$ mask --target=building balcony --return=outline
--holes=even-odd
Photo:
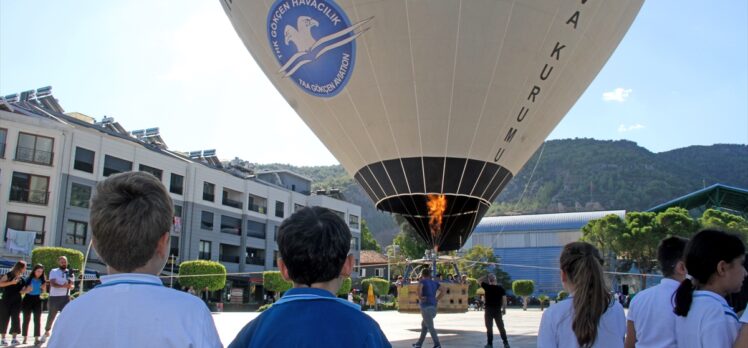
[[[18,146],[16,152],[15,160],[23,162],[46,165],[51,165],[52,163],[54,153],[46,151],[39,150]]]
[[[11,201],[20,202],[43,205],[47,205],[50,192],[42,190],[31,190],[19,187],[11,187],[10,195],[9,200]]]
[[[248,210],[256,212],[262,214],[266,214],[267,212],[267,208],[265,205],[251,204],[249,205],[248,206]]]
[[[236,264],[240,263],[240,258],[239,256],[229,255],[222,255],[221,254],[220,259],[221,262],[236,263]]]
[[[222,200],[222,204],[225,206],[233,207],[234,208],[241,209],[244,207],[243,206],[242,202],[230,199],[225,197],[225,194]]]

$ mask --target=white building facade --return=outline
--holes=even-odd
[[[276,269],[277,249],[275,237],[279,224],[301,206],[322,206],[333,210],[349,224],[353,237],[352,247],[358,262],[360,245],[360,206],[327,196],[311,194],[311,180],[295,173],[283,171],[254,174],[246,168],[222,164],[211,150],[186,154],[167,150],[156,129],[128,132],[110,117],[96,123],[92,118],[76,113],[65,114],[51,95],[49,87],[6,97],[0,105],[0,224],[5,235],[0,245],[6,245],[7,229],[37,232],[35,245],[69,247],[85,252],[92,236],[88,223],[90,198],[97,182],[115,173],[129,171],[147,171],[160,178],[174,201],[175,214],[171,237],[171,253],[176,264],[184,260],[203,259],[222,262],[229,273],[257,272]],[[27,256],[6,250],[4,246],[0,254],[6,259],[19,259]],[[91,259],[96,262],[97,256],[92,251]]]

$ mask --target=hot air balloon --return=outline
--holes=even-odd
[[[403,215],[422,237],[441,252],[460,248],[493,201],[583,93],[620,42],[642,5],[642,0],[536,0],[532,1],[492,0],[221,0],[222,6],[247,49],[284,98],[370,196],[378,209]]]

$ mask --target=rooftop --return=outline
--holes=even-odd
[[[388,260],[384,254],[375,251],[369,250],[360,250],[360,264],[363,266],[377,264],[375,265],[387,264]]]
[[[490,217],[483,218],[473,233],[517,232],[526,231],[569,230],[579,230],[592,219],[598,219],[611,214],[617,215],[623,219],[625,216],[625,210],[614,210],[610,211],[579,212],[571,213],[547,214]]]

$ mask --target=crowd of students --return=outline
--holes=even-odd
[[[548,308],[543,314],[538,334],[538,347],[748,347],[748,314],[740,318],[726,303],[725,296],[739,290],[746,275],[743,265],[745,250],[743,241],[735,235],[706,229],[687,242],[679,237],[662,240],[658,250],[658,258],[665,279],[657,286],[640,292],[632,301],[628,317],[605,284],[602,257],[595,247],[582,241],[565,245],[560,257],[561,281],[571,297]],[[101,284],[69,304],[61,313],[48,347],[222,347],[210,311],[197,297],[164,286],[158,276],[169,257],[169,232],[173,215],[171,198],[159,180],[147,173],[129,172],[111,176],[98,184],[92,198],[90,223],[95,251],[108,266],[108,276],[101,276]],[[345,222],[328,209],[308,206],[296,212],[281,224],[277,237],[280,256],[278,266],[283,277],[293,282],[293,288],[270,308],[248,323],[230,344],[230,348],[261,347],[392,347],[379,325],[356,305],[335,296],[342,281],[352,273],[355,261],[350,251],[351,234]],[[40,293],[45,289],[44,270],[37,264],[27,279],[21,279],[27,264],[20,262],[0,280],[3,295],[0,304],[0,328],[4,342],[8,324],[15,343],[19,328],[19,311],[24,313],[23,336],[32,315],[36,325],[34,335],[39,338]],[[439,283],[431,280],[427,271],[419,285],[424,322],[420,339],[414,346],[423,345],[427,330],[431,333],[435,346],[440,345],[433,326]],[[481,284],[503,298],[492,302],[492,315],[486,317],[488,347],[492,345],[492,322],[497,321],[505,347],[509,345],[500,315],[506,305],[501,292],[488,286],[497,285],[494,277]]]

